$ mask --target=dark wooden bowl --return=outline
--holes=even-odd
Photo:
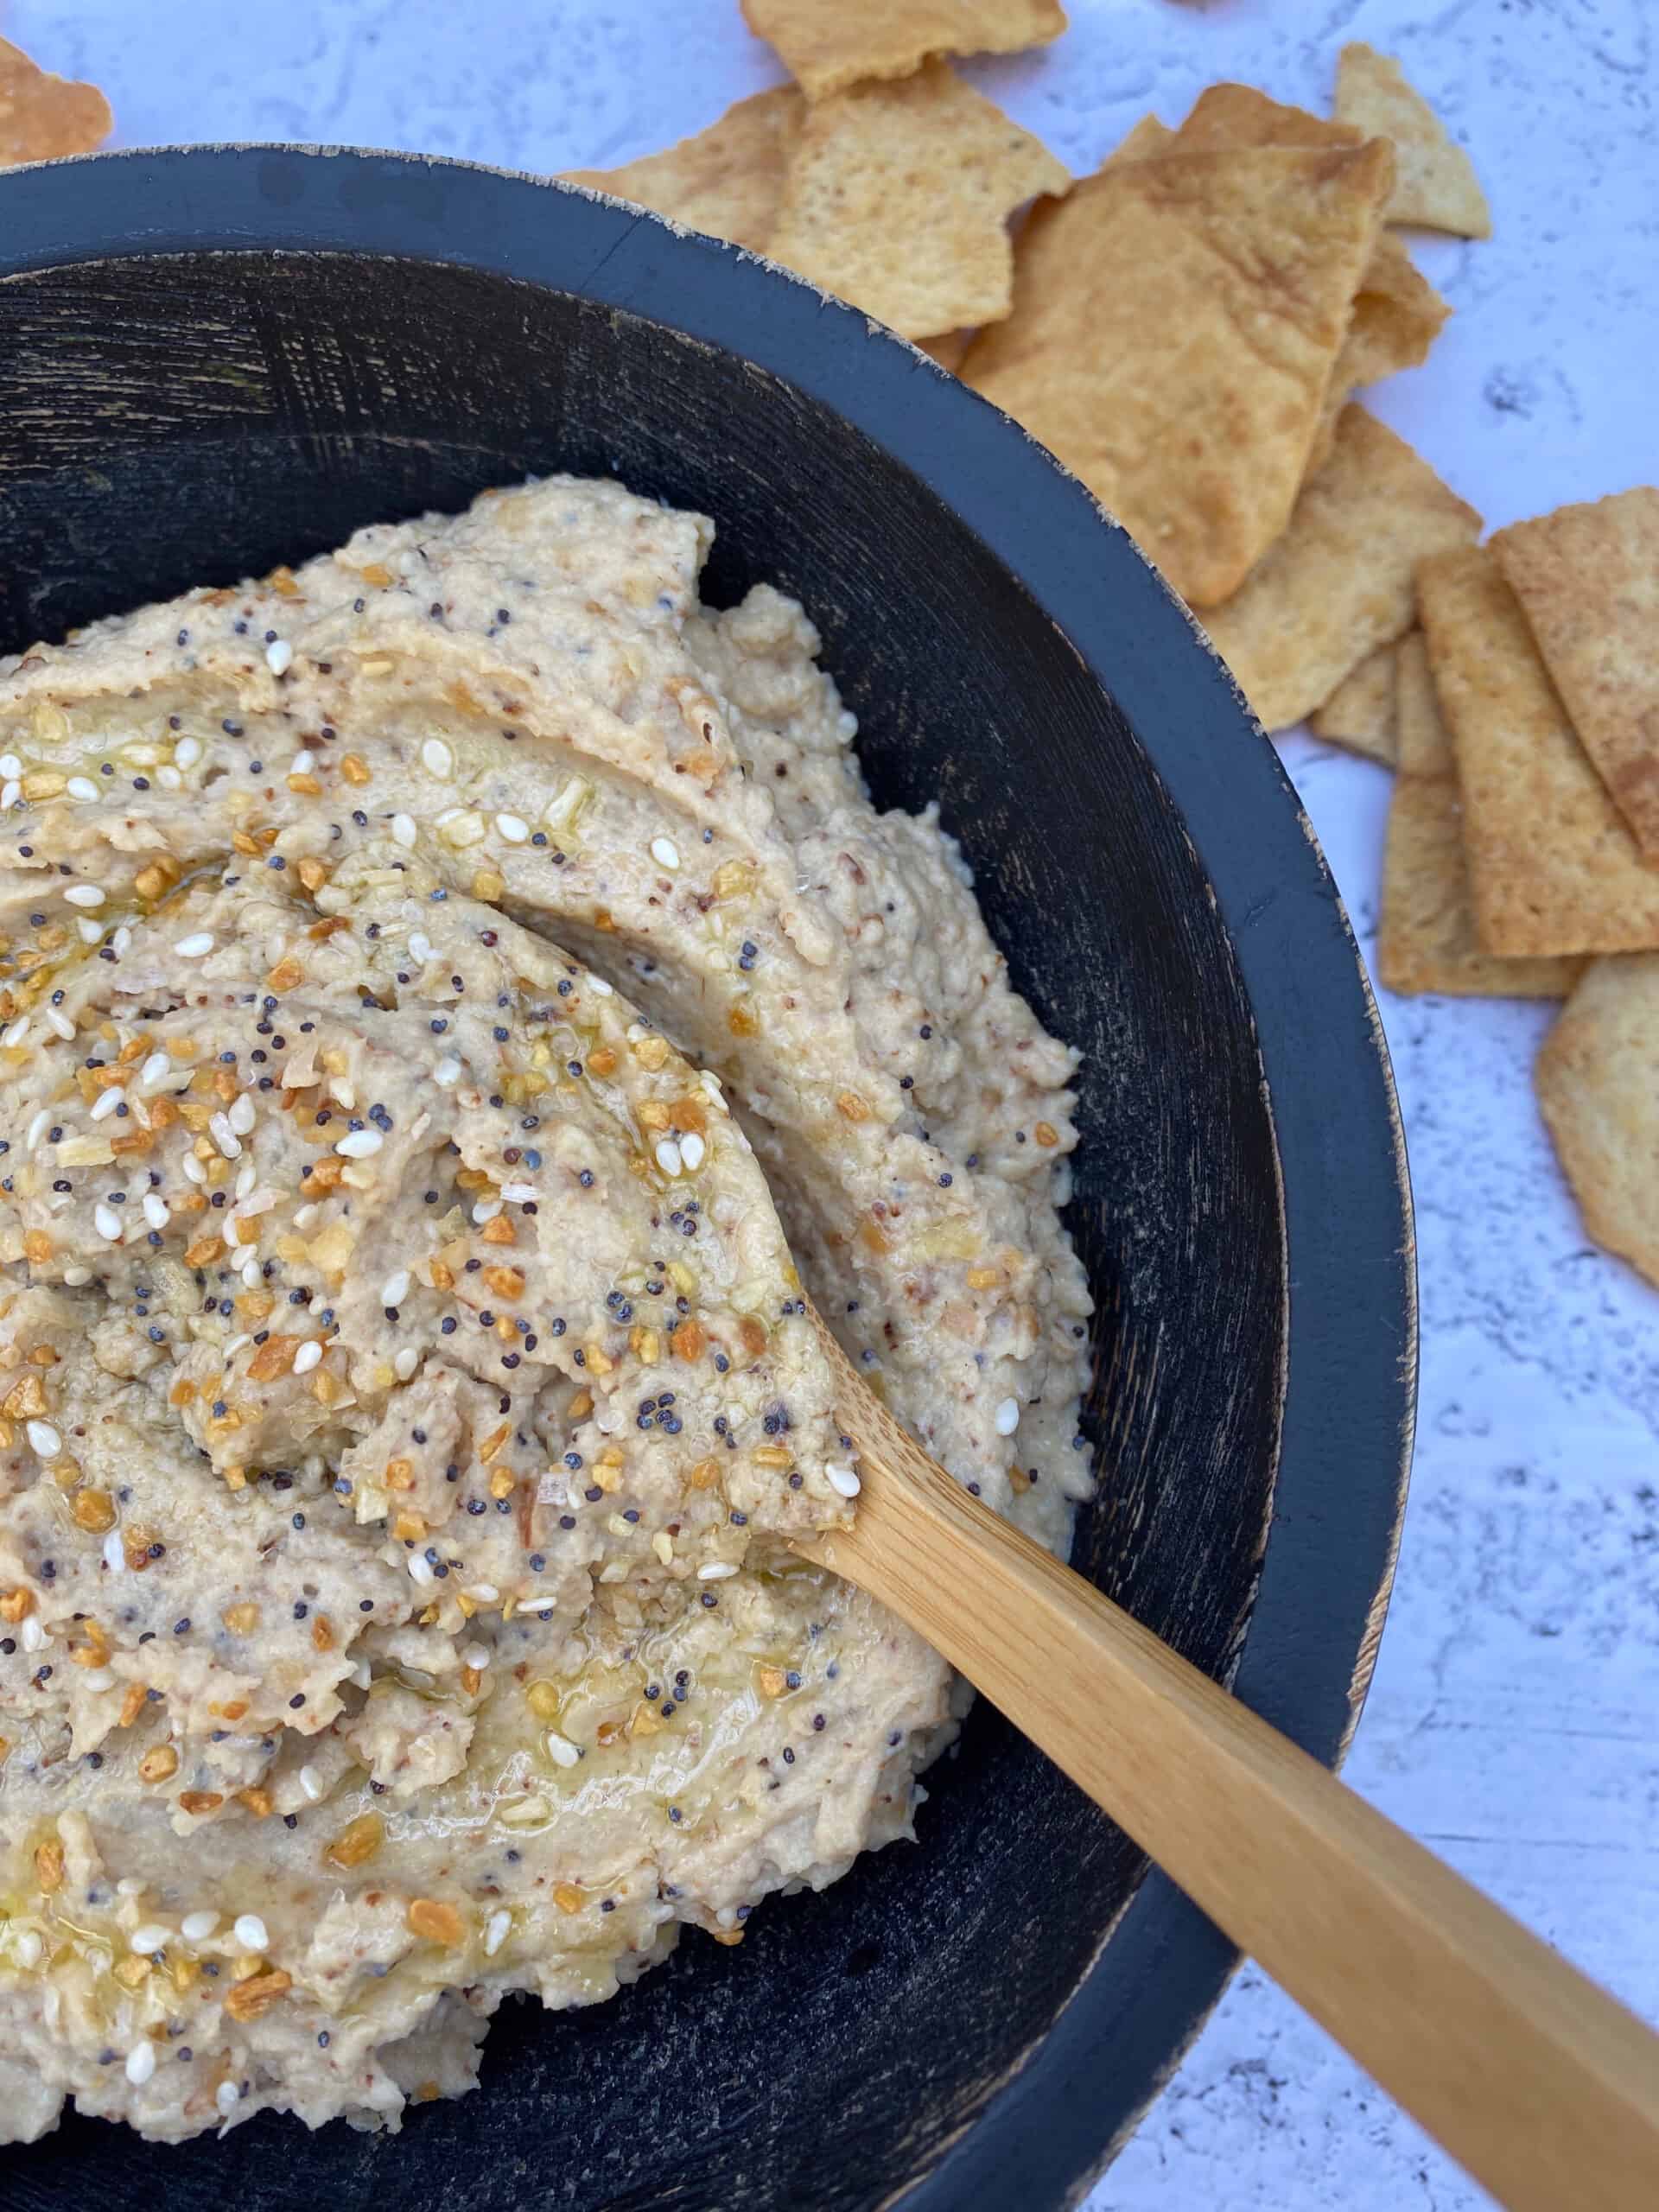
[[[0,651],[115,609],[330,548],[363,522],[461,505],[481,487],[553,469],[609,474],[718,521],[709,591],[723,602],[760,578],[798,594],[821,627],[879,798],[912,808],[938,795],[1020,987],[1084,1056],[1074,1228],[1098,1300],[1089,1427],[1101,1489],[1077,1533],[1079,1567],[1322,1759],[1338,1758],[1353,1726],[1382,1621],[1403,1499],[1413,1406],[1414,1275],[1402,1135],[1376,1011],[1339,899],[1293,794],[1221,663],[1125,534],[1022,432],[901,342],[753,257],[579,192],[449,162],[251,147],[99,156],[0,178]],[[218,2141],[162,2150],[85,2119],[5,2160],[10,2208],[277,2208],[855,2212],[880,2204],[1045,2211],[1077,2196],[1174,2065],[1235,1963],[1228,1945],[1048,1764],[982,1704],[931,1783],[918,1847],[887,1850],[825,1894],[769,1904],[739,1953],[691,1936],[669,1965],[604,2007],[553,2017],[514,2003],[493,2030],[479,2094],[412,2111],[397,2139],[262,2118]]]

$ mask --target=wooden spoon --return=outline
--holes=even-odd
[[[1236,1944],[1249,1953],[1443,2145],[1514,2212],[1652,2212],[1659,2204],[1659,2036],[1327,1771],[946,1474],[899,1425],[861,1379],[815,1312],[814,1320],[839,1378],[838,1414],[860,1455],[862,1488],[853,1527],[798,1544],[797,1550],[863,1588],[919,1632],[1114,1818]]]

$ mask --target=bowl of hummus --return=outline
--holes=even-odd
[[[256,147],[91,156],[0,180],[0,2115],[12,2202],[372,2203],[387,2190],[462,2207],[1061,2205],[1100,2168],[1198,2027],[1234,1963],[1215,1931],[915,1636],[791,1547],[856,1513],[859,1480],[806,1300],[944,1465],[1328,1761],[1347,1744],[1376,1649],[1403,1496],[1414,1348],[1408,1198],[1386,1058],[1348,922],[1285,780],[1216,656],[1128,537],[1037,445],[908,346],[757,258],[567,187],[396,156]]]

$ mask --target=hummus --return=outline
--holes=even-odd
[[[945,1465],[1047,1544],[1063,1545],[1084,1471],[1075,1434],[1087,1292],[1061,1227],[1074,1059],[1010,989],[954,848],[933,820],[874,810],[810,622],[770,588],[719,613],[696,597],[712,527],[601,482],[553,480],[482,499],[467,516],[364,531],[340,552],[237,589],[199,590],[0,664],[0,2132],[26,2140],[52,2126],[64,2102],[175,2139],[267,2108],[394,2126],[405,2101],[470,2088],[487,2016],[514,1990],[557,2008],[602,1999],[665,1955],[688,1923],[729,1945],[766,1894],[837,1878],[861,1851],[911,1834],[917,1778],[963,1703],[943,1662],[874,1602],[791,1553],[789,1539],[849,1517],[859,1482],[801,1295],[802,1279],[872,1381]]]

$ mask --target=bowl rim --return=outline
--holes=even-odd
[[[449,158],[325,145],[206,143],[108,151],[21,167],[1,177],[0,282],[74,264],[219,251],[359,254],[451,264],[512,282],[578,294],[734,354],[836,411],[918,478],[1008,569],[1118,706],[1179,811],[1228,932],[1255,1024],[1279,1163],[1290,1280],[1280,1448],[1269,1528],[1232,1685],[1245,1701],[1327,1765],[1340,1766],[1363,1706],[1392,1586],[1410,1465],[1417,1370],[1414,1244],[1403,1133],[1378,1010],[1345,910],[1294,787],[1204,631],[1116,521],[1044,447],[912,345],[774,263],[582,186]],[[1179,2064],[1240,1963],[1230,1943],[1155,1867],[1147,1869],[1055,2021],[924,2175],[889,2201],[910,2212],[1004,2202],[1038,2209],[1079,2202]],[[1128,642],[1103,635],[1105,601],[1136,590],[1144,599]],[[1100,1971],[1106,1945],[1146,1993],[1124,2008]]]

